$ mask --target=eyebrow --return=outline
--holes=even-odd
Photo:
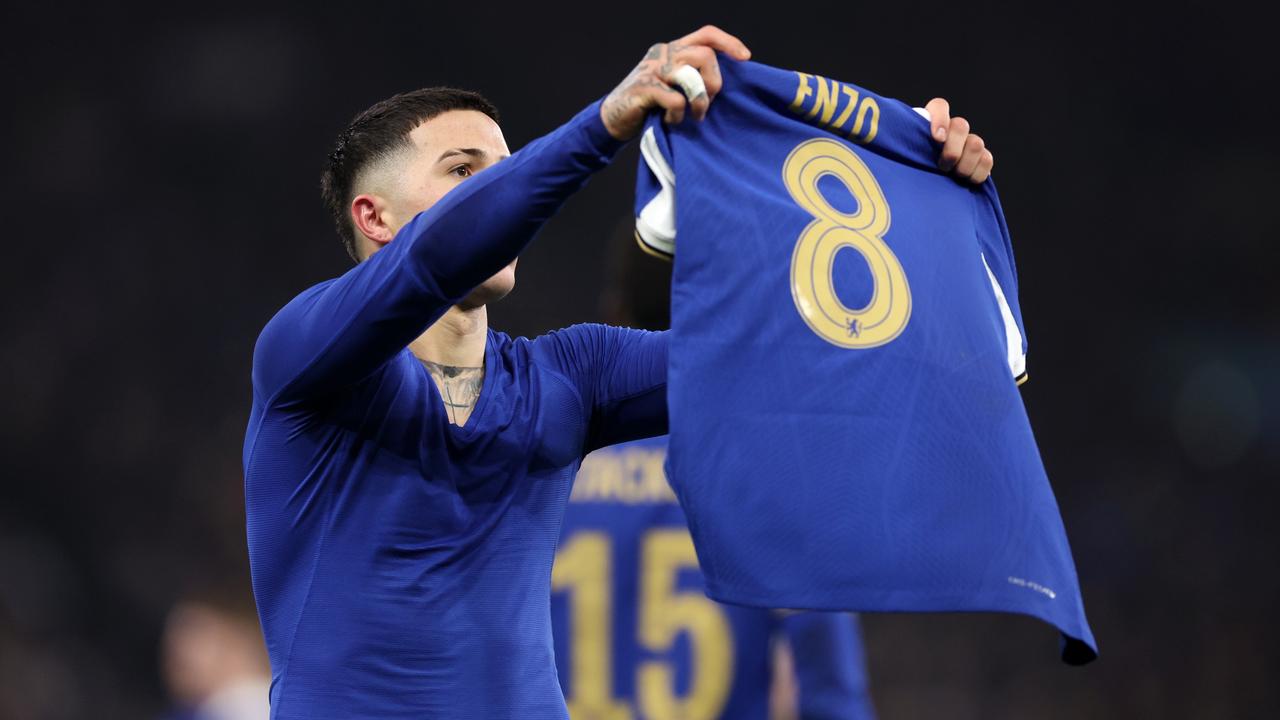
[[[488,156],[487,152],[478,148],[454,148],[445,151],[437,160],[437,163],[449,157],[457,155],[466,155],[482,160]],[[504,159],[510,155],[502,155],[497,159]]]

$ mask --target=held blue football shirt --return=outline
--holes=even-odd
[[[847,83],[755,64],[721,60],[724,86],[705,122],[666,127],[652,117],[645,130],[637,191],[637,236],[649,249],[674,254],[669,380],[670,478],[686,514],[712,598],[759,606],[880,611],[1005,611],[1029,614],[1053,624],[1065,635],[1064,661],[1085,663],[1096,656],[1062,522],[1016,385],[1025,371],[1026,344],[1011,246],[994,184],[963,186],[939,172],[927,121],[905,105]]]
[[[433,380],[406,346],[469,290],[509,263],[559,205],[618,149],[600,121],[598,103],[561,128],[459,185],[408,224],[390,244],[342,276],[301,293],[270,320],[257,342],[253,365],[253,401],[244,449],[247,531],[254,589],[272,668],[271,711],[273,719],[563,719],[566,712],[554,665],[549,605],[551,567],[565,501],[581,456],[594,447],[665,432],[665,335],[585,324],[529,340],[489,331],[484,354],[485,374],[477,405],[465,426],[451,425]]]
[[[873,717],[857,619],[845,613],[789,613],[721,604],[707,598],[687,526],[664,474],[665,437],[598,449],[584,460],[569,500],[553,574],[552,614],[557,666],[572,720],[613,717],[652,720],[675,717],[733,720],[767,720],[773,673],[771,650],[780,637],[788,640],[794,660],[801,720],[868,720]]]

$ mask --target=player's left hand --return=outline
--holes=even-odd
[[[976,184],[982,183],[990,176],[994,161],[991,151],[986,148],[984,139],[971,132],[970,123],[963,117],[951,118],[948,100],[934,97],[925,107],[930,117],[932,137],[943,146],[938,165],[939,169]]]

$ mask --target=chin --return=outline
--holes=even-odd
[[[492,303],[505,298],[515,287],[515,263],[512,263],[491,277],[479,286],[472,290],[460,305],[467,308],[473,308]]]

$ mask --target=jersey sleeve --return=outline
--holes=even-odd
[[[340,388],[364,378],[390,359],[475,287],[512,261],[565,200],[611,159],[622,144],[609,135],[601,120],[597,101],[561,127],[459,185],[401,229],[393,241],[342,276],[300,294],[270,321],[256,344],[253,375],[255,389],[266,401],[288,402]]]
[[[993,295],[1000,311],[1006,343],[1006,351],[1010,372],[1019,385],[1027,379],[1026,357],[1027,353],[1027,338],[1018,296],[1018,282],[1010,234],[1002,210],[993,179],[988,179],[983,187],[975,190],[975,225]]]
[[[669,142],[658,117],[650,115],[640,139],[641,160],[638,164],[635,211],[636,221],[635,225],[637,242],[642,249],[650,254],[670,260],[674,255],[676,230],[675,195],[675,175]]]
[[[787,614],[781,621],[792,651],[799,694],[799,717],[803,720],[870,720],[875,717],[871,703],[858,618],[848,613],[801,612]]]
[[[584,453],[609,445],[666,434],[668,425],[666,393],[668,345],[668,333],[629,329],[596,324],[582,324],[551,333],[538,339],[539,344],[549,349],[553,362],[576,387],[589,414],[588,432]]]

